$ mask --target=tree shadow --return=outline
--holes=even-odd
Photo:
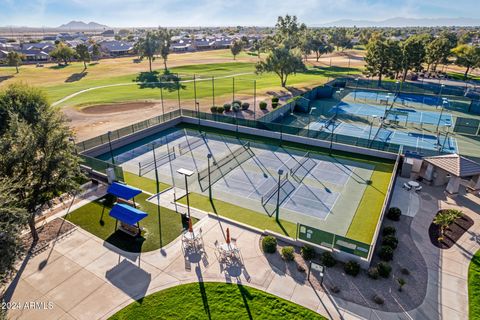
[[[62,69],[68,66],[67,64],[62,64],[64,63],[53,66],[50,66],[47,68],[55,70]]]
[[[203,281],[203,277],[201,271],[200,266],[197,265],[195,271],[197,275],[199,287],[202,299],[204,310],[209,320],[210,318],[211,320],[211,314],[206,291],[204,282]]]
[[[139,88],[143,89],[148,88],[160,88],[171,92],[179,90],[183,90],[187,87],[181,84],[181,78],[177,74],[169,73],[170,72],[163,73],[159,73],[157,70],[152,72],[140,72],[137,76],[133,81],[138,83]]]
[[[13,76],[11,75],[7,76],[0,76],[0,83],[7,80],[11,78],[13,78]]]
[[[74,73],[69,76],[65,81],[67,83],[75,82],[80,80],[87,76],[88,72],[81,72],[79,73]]]
[[[250,293],[247,288],[240,284],[237,285],[241,294],[244,305],[248,315],[249,319],[253,319],[249,305],[249,300],[252,300],[253,298],[253,297]]]

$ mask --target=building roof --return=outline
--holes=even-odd
[[[115,204],[111,210],[109,214],[112,217],[122,222],[126,223],[130,225],[134,225],[143,219],[148,216],[148,214],[140,210],[125,204]]]
[[[429,163],[446,171],[455,176],[460,177],[469,177],[471,176],[480,175],[480,164],[457,154],[448,154],[450,155],[445,155],[429,157],[425,157],[424,160]]]
[[[109,52],[124,51],[129,51],[133,49],[134,47],[132,43],[128,42],[113,40],[111,41],[103,41],[99,44],[103,49],[109,51]]]

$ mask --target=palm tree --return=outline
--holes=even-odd
[[[436,216],[433,221],[433,223],[439,226],[440,234],[439,238],[438,236],[438,242],[443,241],[444,237],[444,233],[446,228],[455,221],[456,217],[455,215],[448,211],[451,211],[449,210],[444,210],[439,212]]]

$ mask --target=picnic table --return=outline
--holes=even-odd
[[[409,181],[408,184],[410,186],[413,188],[417,188],[421,185],[417,182],[415,181]]]

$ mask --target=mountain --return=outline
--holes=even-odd
[[[361,27],[410,27],[449,26],[480,26],[480,19],[476,18],[408,18],[397,17],[379,21],[365,20],[357,20],[347,19],[339,20],[323,24],[317,25],[319,27],[354,27],[352,26]]]
[[[94,22],[89,22],[88,24],[82,21],[70,21],[69,23],[65,24],[62,25],[57,28],[62,29],[66,29],[85,30],[98,29],[109,28],[108,26],[104,25]]]

